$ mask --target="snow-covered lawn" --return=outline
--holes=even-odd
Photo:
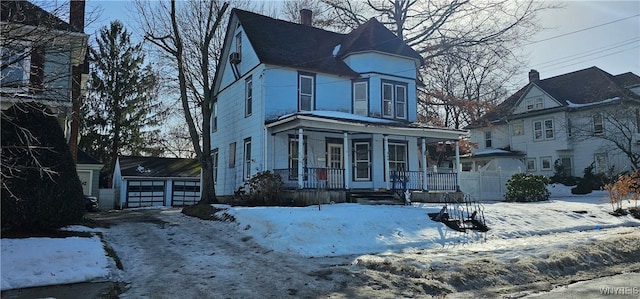
[[[490,231],[486,233],[461,233],[453,231],[441,223],[431,221],[426,214],[439,211],[443,204],[427,204],[415,203],[411,206],[372,206],[353,204],[342,204],[302,207],[226,207],[224,213],[235,217],[235,224],[229,227],[250,238],[267,249],[278,252],[310,257],[396,253],[438,249],[445,254],[447,250],[500,251],[507,253],[514,248],[527,248],[534,255],[543,255],[552,249],[554,243],[561,238],[565,247],[568,239],[573,239],[571,244],[580,244],[592,238],[602,238],[612,231],[620,228],[640,226],[640,221],[630,216],[614,217],[608,214],[612,207],[606,200],[606,193],[602,191],[580,196],[572,196],[565,186],[549,187],[553,195],[550,201],[535,203],[492,203],[484,205],[484,211]],[[111,279],[115,268],[113,260],[106,256],[100,237],[95,236],[90,238],[75,237],[61,239],[49,238],[1,239],[1,290],[47,285]],[[549,245],[529,244],[543,240]],[[109,229],[97,229],[104,234],[109,234]],[[73,226],[73,230],[92,230]],[[197,247],[207,247],[203,244],[189,244]],[[636,203],[624,203],[627,208]],[[183,234],[189,234],[189,230],[183,230]],[[181,242],[175,242],[175,246],[181,246]],[[195,268],[199,265],[185,265]]]

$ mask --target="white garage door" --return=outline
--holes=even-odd
[[[198,202],[200,198],[200,181],[174,181],[172,189],[172,206],[181,206],[192,205]]]
[[[165,181],[128,181],[127,188],[127,194],[126,207],[131,208],[136,207],[159,206],[164,206],[165,188]]]

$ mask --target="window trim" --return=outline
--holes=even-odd
[[[353,152],[352,150],[353,160],[353,173],[352,177],[353,181],[364,182],[368,181],[372,181],[372,152],[371,139],[364,139],[362,140],[352,140],[352,144]],[[367,145],[367,160],[358,160],[357,157],[358,157],[357,148],[358,145]],[[367,163],[367,177],[365,178],[358,177],[358,167],[359,163]]]
[[[602,113],[596,113],[592,115],[593,133],[595,135],[600,135],[604,134],[604,117]],[[597,120],[599,117],[599,121]]]
[[[381,79],[381,114],[383,118],[404,120],[408,120],[408,106],[409,100],[408,87],[408,83]],[[385,99],[385,87],[390,86],[391,90],[391,99]],[[398,103],[398,89],[403,89],[404,101]],[[399,116],[398,105],[401,103],[403,104],[402,111],[402,116]],[[390,109],[390,113],[386,113],[385,108],[385,103],[388,102]]]
[[[368,79],[364,80],[354,80],[352,84],[352,108],[353,114],[365,116],[369,116],[369,104],[370,100],[369,83]],[[356,95],[356,85],[364,85],[365,91],[365,95],[364,100],[357,100]],[[364,102],[365,110],[364,114],[361,114],[357,113],[356,102]]]
[[[485,148],[492,148],[492,131],[490,130],[486,130],[488,131],[484,131],[484,134]]]
[[[213,176],[213,183],[215,184],[217,183],[218,173],[219,153],[219,152],[218,148],[216,148],[212,150],[211,155],[212,160],[212,164],[213,170],[212,168]]]
[[[315,110],[316,84],[316,74],[312,73],[298,71],[298,111],[311,111]],[[309,94],[302,94],[302,79],[307,78],[311,80],[311,93]],[[302,95],[311,97],[310,98],[309,110],[302,110]]]
[[[550,156],[540,157],[540,168],[543,172],[544,171],[552,170],[553,166],[552,161],[552,157]],[[545,160],[549,161],[548,162],[548,167],[545,167]]]
[[[524,135],[524,123],[522,122],[514,122],[512,125],[512,135],[515,136],[519,136]],[[516,132],[516,127],[520,128],[518,132]]]
[[[392,167],[391,166],[392,161],[390,155],[391,149],[390,151],[391,146],[400,146],[404,147],[404,155],[405,161],[403,162],[404,166],[405,169],[399,171],[408,171],[409,161],[409,155],[408,151],[409,149],[408,142],[406,141],[401,141],[389,140],[388,144],[389,148],[389,155],[388,159],[390,171]],[[392,163],[398,164],[399,162],[398,161],[400,160],[393,160],[394,162]]]
[[[537,171],[537,165],[536,167],[537,162],[537,158],[527,158],[525,161],[526,171],[529,172],[533,172]],[[529,165],[530,161],[532,166],[530,169],[530,163]]]
[[[296,162],[294,163],[293,153],[298,153],[298,135],[289,135],[288,142],[288,156],[289,176],[289,180],[297,180],[297,173],[298,169],[297,162],[301,157],[295,157]],[[303,180],[306,181],[308,177],[307,174],[308,140],[307,136],[303,136],[303,169],[304,167],[303,174]],[[292,145],[293,141],[297,144]]]
[[[11,53],[6,57],[16,57],[25,56],[21,59],[18,59],[13,63],[7,66],[0,74],[1,83],[4,88],[24,88],[28,87],[31,81],[31,61],[32,55],[30,53],[32,50],[30,46],[26,44],[21,43],[13,47],[9,47],[1,49],[3,51],[10,51]],[[15,81],[5,82],[7,75],[4,74],[7,72],[14,71],[18,69],[21,73],[21,78],[19,81]],[[0,55],[5,56],[2,52]]]
[[[212,132],[217,132],[217,128],[218,128],[217,124],[218,118],[218,103],[217,99],[213,101],[212,106],[212,111],[211,109],[212,115]]]
[[[252,106],[253,100],[252,102],[253,94],[253,87],[252,76],[248,76],[245,80],[245,117],[248,117],[252,115]]]
[[[236,52],[240,54],[242,54],[242,31],[239,31],[235,36],[236,48]]]
[[[555,128],[554,119],[544,119],[542,120],[536,120],[532,121],[533,139],[535,141],[554,140],[555,138]],[[540,138],[536,138],[536,132],[539,131],[540,133]],[[540,130],[536,129],[536,124],[539,123],[540,125]],[[546,126],[549,121],[551,124],[551,128],[547,128],[547,126]],[[547,133],[551,132],[551,137],[547,137]]]
[[[244,143],[243,147],[244,151],[243,160],[243,177],[245,180],[251,178],[251,170],[252,164],[251,166],[252,161],[251,154],[252,156],[251,145],[251,137],[244,139]]]

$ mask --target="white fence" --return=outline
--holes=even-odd
[[[482,170],[484,171],[462,172],[460,174],[461,180],[460,185],[461,191],[465,192],[477,200],[482,201],[499,201],[504,200],[506,192],[506,184],[511,176],[520,172],[516,171],[490,171]]]

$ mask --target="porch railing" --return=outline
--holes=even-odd
[[[304,167],[303,172],[303,189],[344,189],[344,169]],[[289,168],[287,169],[274,169],[273,172],[280,175],[286,188],[289,189],[298,189],[298,168]]]
[[[392,190],[421,190],[444,191],[456,191],[458,186],[456,173],[433,173],[431,172],[427,173],[427,188],[423,188],[423,171],[391,171],[390,175],[392,186]]]

